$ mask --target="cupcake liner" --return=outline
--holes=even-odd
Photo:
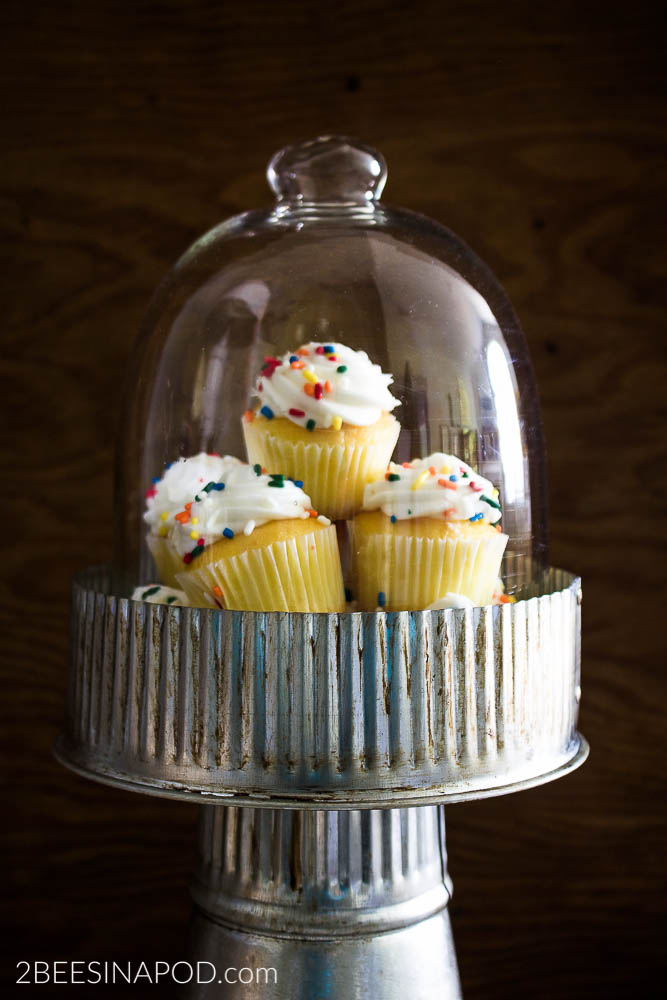
[[[335,520],[350,517],[362,505],[364,488],[369,481],[383,475],[392,454],[401,429],[396,420],[370,425],[366,438],[360,437],[354,443],[317,441],[309,442],[288,440],[273,430],[272,421],[257,420],[242,423],[249,461],[303,482],[303,487],[317,510]]]
[[[178,583],[194,606],[209,607],[216,604],[230,610],[302,612],[334,612],[343,610],[345,605],[343,584],[335,525],[282,541],[276,541],[260,547],[249,548],[229,558],[222,557],[213,562],[197,567],[196,563],[187,570],[177,574]]]
[[[361,609],[375,610],[378,605],[378,593],[384,594],[386,611],[424,609],[447,593],[462,594],[480,606],[491,604],[495,584],[508,536],[495,532],[480,532],[479,536],[431,538],[367,532],[351,521],[349,525],[355,566],[354,595]]]
[[[181,556],[172,547],[168,539],[151,534],[147,534],[146,540],[156,566],[158,581],[168,587],[177,588],[177,574],[182,571],[184,563]]]

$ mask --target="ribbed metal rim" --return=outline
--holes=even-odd
[[[81,774],[117,787],[189,801],[302,809],[366,809],[466,801],[529,788],[568,773],[585,761],[589,747],[576,731],[579,691],[581,581],[572,574],[552,568],[515,605],[434,612],[356,613],[333,615],[234,612],[149,605],[110,595],[110,570],[98,567],[78,575],[73,588],[73,641],[66,730],[54,749],[59,761]]]

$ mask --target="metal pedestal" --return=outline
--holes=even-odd
[[[443,807],[420,808],[353,811],[311,811],[216,807],[203,807],[200,822],[200,853],[192,892],[197,905],[191,927],[189,948],[191,964],[199,970],[199,983],[188,986],[185,997],[222,999],[240,996],[265,1000],[394,1000],[459,999],[461,992],[447,906],[452,886],[447,875]]]
[[[585,761],[589,748],[576,729],[580,689],[580,580],[554,568],[530,585],[514,605],[455,610],[327,615],[233,612],[151,605],[114,596],[109,569],[85,571],[73,585],[73,642],[65,729],[55,751],[65,765],[96,780],[148,794],[173,797],[202,805],[199,861],[193,889],[196,905],[191,931],[190,959],[202,974],[184,990],[190,998],[260,997],[264,1000],[391,1000],[444,1000],[461,996],[447,907],[451,891],[446,865],[443,804],[517,791],[564,775]]]

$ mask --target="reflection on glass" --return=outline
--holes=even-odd
[[[515,505],[524,498],[525,490],[524,460],[516,390],[511,374],[510,363],[501,345],[496,341],[490,341],[486,350],[489,378],[494,399],[497,424],[499,456],[503,470],[504,490],[504,503]]]

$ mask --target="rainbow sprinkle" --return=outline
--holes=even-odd
[[[278,359],[273,357],[266,357],[264,366],[261,371],[262,375],[267,378],[271,378],[277,368],[278,367],[282,366],[282,362]]]
[[[204,549],[204,539],[199,539],[197,544],[193,550],[189,553],[186,553],[183,557],[183,563],[188,564],[201,553]]]

